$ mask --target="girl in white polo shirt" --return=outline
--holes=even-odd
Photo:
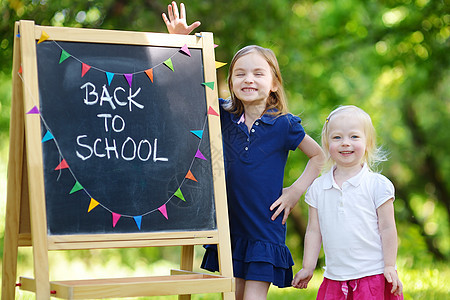
[[[328,158],[329,171],[315,180],[306,193],[305,200],[309,206],[309,215],[302,268],[295,276],[292,285],[303,290],[313,276],[322,242],[325,254],[324,280],[319,289],[317,299],[403,299],[401,282],[396,272],[397,234],[394,216],[394,188],[392,183],[382,175],[371,171],[371,167],[382,159],[375,142],[375,131],[369,115],[356,106],[342,106],[330,113],[323,127],[322,134],[322,146]]]

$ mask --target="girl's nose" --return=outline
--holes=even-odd
[[[253,83],[254,81],[253,76],[249,76],[251,75],[245,77],[245,82],[248,83]]]

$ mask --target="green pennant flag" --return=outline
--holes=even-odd
[[[186,201],[179,187],[178,189],[175,193],[174,195],[181,199],[181,200]]]
[[[164,62],[165,65],[169,67],[173,72],[174,70],[173,64],[171,58],[170,58],[165,61]]]
[[[206,86],[213,90],[214,90],[214,82],[204,82],[206,83],[202,83],[202,85]]]
[[[62,50],[60,59],[59,64],[60,64],[65,60],[71,56],[69,53],[64,50]]]
[[[84,189],[81,184],[77,181],[76,182],[69,194],[71,194],[83,189]]]

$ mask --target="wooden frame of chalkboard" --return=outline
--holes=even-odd
[[[36,292],[36,299],[48,299],[52,296],[67,299],[177,295],[182,299],[190,299],[190,294],[220,292],[225,299],[234,299],[234,290],[225,185],[215,66],[213,36],[209,32],[191,36],[106,30],[66,28],[35,25],[33,21],[16,21],[13,64],[11,117],[2,286],[2,299],[14,299],[16,282],[18,246],[29,246],[33,247],[34,279],[20,277],[20,289]],[[181,177],[176,167],[173,178],[156,180],[155,174],[143,171],[142,176],[154,179],[155,190],[162,181],[171,181],[163,189],[164,195],[151,207],[148,198],[133,194],[133,198],[144,199],[146,206],[122,206],[94,199],[94,195],[101,195],[103,182],[90,184],[92,178],[81,185],[80,174],[96,172],[91,169],[78,169],[64,141],[65,133],[54,129],[76,123],[81,127],[90,116],[86,111],[98,103],[104,108],[125,107],[123,114],[95,110],[93,119],[103,122],[100,128],[109,135],[86,142],[87,134],[75,134],[77,140],[75,154],[83,162],[91,154],[99,161],[109,161],[110,155],[123,162],[111,169],[119,169],[133,159],[146,166],[141,169],[150,170],[149,165],[172,161],[169,151],[178,142],[184,144],[180,147],[194,149],[173,165],[181,165],[189,172]],[[170,276],[60,281],[49,281],[48,250],[62,250],[146,247],[181,246],[180,270],[172,270]],[[175,79],[171,89],[166,82],[166,99],[170,100],[169,108],[153,107],[155,122],[146,132],[166,130],[167,122],[174,121],[181,127],[166,131],[162,136],[169,136],[167,144],[159,136],[159,150],[156,138],[124,137],[122,147],[111,148],[107,139],[124,131],[125,124],[131,128],[130,132],[140,132],[142,123],[151,123],[147,117],[130,115],[131,111],[138,111],[144,107],[143,100],[134,97],[139,93],[142,77],[152,86],[154,80],[164,80],[177,72],[176,68],[189,60],[198,66],[185,65],[184,70],[201,69],[201,76],[185,74]],[[193,273],[194,245],[217,244],[219,256],[220,275]],[[79,108],[68,106],[64,113],[55,112],[61,122],[52,123],[55,106],[63,106],[73,91],[64,94],[64,90],[73,80],[73,64],[79,64],[83,81],[79,89],[85,92],[83,115],[77,114]],[[193,106],[174,104],[170,93],[176,87],[201,100]],[[47,59],[53,56],[55,47],[58,53],[57,65],[65,64],[64,60],[73,59],[72,63],[63,67],[65,73],[58,73]],[[50,95],[46,81],[52,81],[61,104],[45,104]],[[194,198],[190,204],[181,191],[189,187],[189,181],[195,182],[204,181],[190,195]],[[52,191],[67,189],[63,176],[76,181],[66,197]],[[80,198],[88,196],[88,202],[66,207],[59,203],[76,202],[73,197],[81,194]],[[192,205],[197,214],[188,216],[193,224],[192,229],[185,220],[177,224]],[[97,97],[94,91],[98,79],[93,71],[104,74],[105,84],[98,86]],[[188,135],[203,142],[187,142],[186,134],[177,135],[188,128],[194,126]],[[51,173],[47,165],[55,156],[60,164]],[[111,222],[108,226],[92,224],[87,230],[82,224],[95,220],[100,223]],[[197,160],[210,162],[192,172]],[[125,94],[129,84],[129,94],[124,98],[116,99],[116,92]],[[141,66],[146,57],[157,57],[146,66]],[[120,81],[113,92],[109,90],[112,80]],[[88,211],[81,214],[76,210],[78,206],[88,207]],[[196,122],[185,125],[182,115]],[[106,173],[110,171],[94,163],[94,167]],[[179,111],[166,122],[164,116]],[[200,79],[201,91],[192,81]],[[172,225],[159,227],[154,224],[165,222]],[[134,70],[120,70],[129,64]],[[52,211],[53,201],[60,201]],[[107,144],[102,148],[94,148],[101,143]],[[130,125],[138,119],[137,128]],[[121,186],[120,179],[112,185]],[[114,57],[116,52],[126,56]],[[133,65],[130,59],[140,60]],[[70,212],[78,216],[72,220]],[[172,212],[175,220],[170,224]],[[201,111],[191,115],[191,110]],[[159,168],[156,173],[165,173]],[[111,220],[105,218],[109,213]],[[175,156],[181,156],[179,150]],[[196,223],[196,217],[202,221]]]

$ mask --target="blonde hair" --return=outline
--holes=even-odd
[[[234,56],[230,64],[229,73],[227,78],[229,90],[231,94],[231,102],[227,110],[234,114],[241,115],[244,111],[244,107],[241,101],[236,96],[233,91],[232,84],[232,79],[233,69],[237,60],[246,55],[252,53],[256,53],[262,56],[268,63],[271,71],[275,86],[277,86],[277,90],[273,92],[270,92],[264,113],[272,109],[278,110],[272,114],[277,115],[287,114],[287,102],[285,92],[283,86],[283,82],[278,62],[274,53],[271,49],[265,48],[255,45],[250,45],[239,50]]]
[[[382,149],[376,145],[376,132],[369,115],[365,111],[358,107],[353,105],[349,105],[345,106],[341,106],[332,111],[328,116],[322,130],[321,139],[322,147],[327,159],[324,169],[329,170],[335,164],[329,152],[329,121],[338,115],[345,113],[357,119],[362,123],[366,139],[366,149],[363,158],[363,162],[367,163],[367,164],[370,169],[375,171],[379,163],[386,160],[386,155]]]

